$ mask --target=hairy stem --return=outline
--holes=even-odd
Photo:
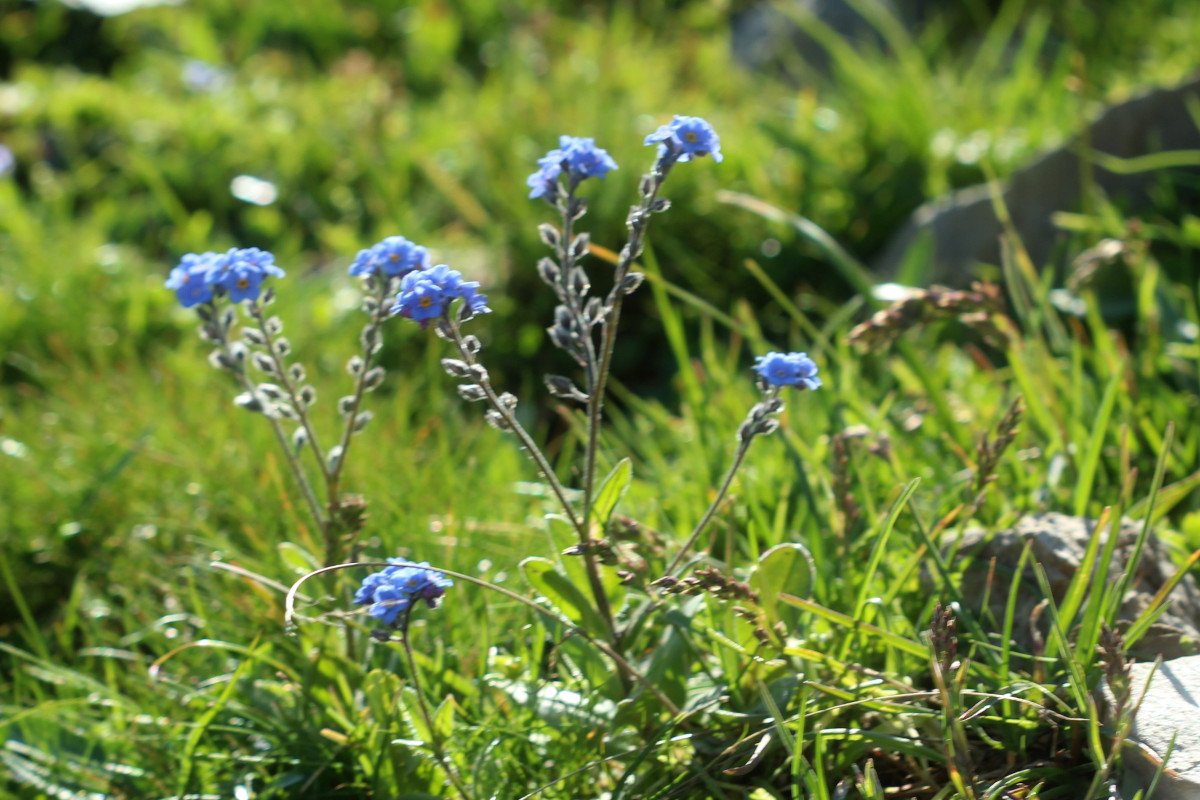
[[[263,307],[255,303],[249,307],[258,327],[265,339],[266,350],[274,366],[281,384],[305,431],[308,444],[311,448],[323,476],[327,479],[328,471],[324,453],[320,445],[310,421],[306,405],[300,397],[297,389],[287,369],[287,365],[276,351],[276,341],[267,324],[267,319]]]
[[[565,490],[546,457],[508,407],[501,402],[490,383],[490,379],[485,372],[477,379],[490,405],[501,417],[534,461],[543,478],[549,485],[583,544],[588,543],[587,529],[567,498]],[[584,556],[590,589],[597,605],[597,611],[605,622],[610,637],[615,639],[616,628],[611,609],[593,554],[585,550]],[[449,325],[453,339],[464,361],[474,368],[478,363],[474,355],[464,342],[457,322],[450,320]]]
[[[576,258],[573,245],[575,214],[575,194],[576,184],[573,179],[568,185],[565,201],[560,206],[563,219],[561,233],[561,239],[557,248],[560,264],[559,285],[557,294],[570,314],[578,330],[586,333],[583,339],[584,348],[582,357],[586,380],[589,390],[595,383],[597,366],[595,345],[590,332],[590,326],[584,318],[582,300],[572,289],[571,274],[576,265]]]
[[[292,446],[291,441],[277,418],[271,414],[263,412],[270,424],[295,480],[299,486],[318,530],[323,534],[328,530],[329,524],[310,481]],[[236,365],[230,369],[235,372],[246,392],[253,396],[257,394],[257,387],[247,374],[245,364],[239,364],[231,350],[228,339],[228,331],[219,320],[221,331],[219,341],[222,351],[231,364]]]
[[[445,752],[441,738],[436,731],[433,717],[428,707],[421,684],[407,630],[407,612],[400,636],[410,675],[414,686],[420,712],[430,733],[430,745],[449,781],[464,800],[468,800],[472,796]]]
[[[386,276],[376,275],[375,280],[375,296],[376,304],[365,329],[363,338],[362,366],[356,377],[353,398],[346,416],[345,426],[338,445],[339,453],[336,463],[329,466],[326,475],[327,496],[331,517],[336,517],[336,512],[341,508],[340,483],[342,473],[352,441],[359,410],[365,391],[367,375],[378,349],[372,345],[380,328],[389,315],[385,304],[390,282]],[[326,564],[337,563],[340,559],[338,538],[342,531],[332,530],[326,544]]]
[[[746,438],[740,443],[730,467],[714,499],[683,545],[665,570],[664,575],[670,577],[676,577],[676,572],[690,550],[706,529],[725,498],[736,474],[742,464],[749,449],[752,438]],[[622,641],[640,629],[647,619],[662,603],[658,600],[651,600],[621,632],[620,637]]]
[[[668,170],[657,168],[650,174],[648,190],[644,192],[640,203],[631,210],[628,222],[630,237],[621,252],[614,276],[614,283],[608,299],[608,307],[601,325],[601,345],[594,379],[589,383],[587,410],[587,443],[585,453],[584,484],[584,518],[585,528],[590,525],[595,483],[596,465],[599,446],[599,432],[602,422],[603,402],[625,293],[622,284],[635,260],[642,252],[644,234],[649,222],[651,210]]]
[[[753,438],[748,437],[740,442],[732,463],[721,484],[715,497],[683,545],[667,567],[665,574],[672,577],[691,549],[707,527],[715,515],[716,511],[724,500],[740,467],[744,461]]]

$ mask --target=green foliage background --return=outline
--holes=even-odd
[[[16,154],[16,173],[0,180],[0,714],[10,791],[48,797],[57,787],[127,797],[167,796],[179,786],[225,794],[244,784],[267,796],[360,796],[438,787],[431,765],[384,746],[414,733],[380,708],[401,668],[384,658],[359,674],[310,655],[337,629],[313,624],[296,640],[280,636],[280,596],[212,562],[290,582],[318,549],[260,420],[233,412],[226,382],[207,367],[191,321],[160,283],[182,252],[254,245],[272,250],[289,271],[278,301],[295,347],[322,382],[327,411],[360,322],[346,267],[357,249],[400,232],[487,286],[497,313],[478,326],[502,381],[520,393],[557,456],[571,453],[567,414],[533,410],[541,370],[563,368],[542,333],[552,303],[533,275],[545,206],[524,200],[524,176],[561,133],[594,136],[623,167],[589,190],[593,242],[617,250],[637,178],[653,156],[640,140],[674,112],[706,116],[721,134],[726,159],[671,176],[672,212],[656,219],[647,260],[654,289],[637,295],[617,363],[618,399],[610,443],[633,449],[636,476],[627,511],[670,536],[691,527],[725,467],[735,426],[754,397],[744,369],[752,353],[794,346],[819,358],[828,389],[793,400],[783,437],[758,448],[712,551],[744,564],[778,541],[805,541],[818,559],[815,599],[844,613],[861,612],[856,578],[890,599],[872,620],[915,640],[931,600],[915,576],[923,525],[906,517],[880,577],[859,572],[902,484],[923,478],[912,504],[927,528],[961,497],[972,446],[1019,393],[1031,406],[1026,430],[981,518],[994,526],[1041,507],[1086,512],[1145,498],[1156,458],[1174,489],[1169,519],[1181,542],[1200,546],[1195,493],[1198,346],[1158,324],[1165,317],[1196,324],[1195,210],[1168,206],[1145,213],[1149,257],[1129,338],[1109,332],[1092,297],[1090,318],[1061,322],[1046,300],[1055,276],[1031,287],[1021,342],[990,360],[958,346],[961,330],[935,327],[897,353],[857,354],[843,339],[865,304],[808,240],[716,199],[720,188],[746,193],[811,219],[863,259],[924,199],[1011,169],[1077,130],[1101,104],[1195,70],[1200,11],[1186,2],[1038,3],[965,3],[909,36],[881,25],[888,47],[840,54],[829,77],[789,65],[799,84],[732,64],[728,26],[746,6],[731,3],[343,2],[237,3],[214,0],[102,18],[48,2],[9,4],[0,16],[0,140]],[[529,552],[546,552],[542,498],[513,478],[533,479],[525,458],[448,393],[436,340],[395,324],[383,360],[393,368],[369,452],[350,466],[349,483],[371,499],[370,553],[421,558],[524,589],[515,566]],[[472,708],[457,731],[478,775],[495,775],[498,796],[516,795],[599,759],[585,708],[563,724],[532,702],[497,701],[488,688],[539,674],[544,636],[524,611],[477,591],[461,591],[418,630],[434,693]],[[866,511],[858,538],[835,541],[829,433],[861,423],[893,443],[889,460],[855,455],[855,496]],[[1127,231],[1121,210],[1097,197],[1096,214],[1075,221],[1073,249]],[[229,181],[243,173],[274,182],[280,200],[260,208],[232,198]],[[691,781],[717,743],[653,755]],[[188,88],[181,71],[194,58],[223,70],[223,83],[209,92]],[[563,797],[625,780],[600,768],[556,787]],[[841,779],[863,750],[830,748],[816,772]],[[877,642],[863,659],[897,672],[913,663]],[[831,626],[819,643],[842,655],[859,641]],[[979,158],[956,160],[962,141],[978,143]],[[759,702],[752,687],[738,686],[740,708]],[[628,780],[627,797],[662,789]],[[1173,450],[1162,450],[1167,423],[1178,426]],[[756,777],[726,790],[749,797]]]

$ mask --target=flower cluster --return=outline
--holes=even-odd
[[[438,599],[444,595],[446,589],[453,586],[453,581],[440,573],[430,569],[428,562],[414,563],[395,558],[387,560],[391,566],[367,576],[355,594],[354,601],[356,605],[369,605],[367,613],[390,626],[403,626],[410,610],[415,602],[424,600],[430,608],[436,607]]]
[[[428,250],[424,247],[416,244],[401,236],[390,236],[368,249],[361,250],[349,270],[349,275],[360,276],[372,276],[401,277],[415,271],[427,268],[430,262]]]
[[[702,118],[676,115],[671,123],[662,126],[644,139],[646,145],[659,144],[658,155],[660,168],[675,162],[687,162],[693,158],[709,155],[717,162],[722,161],[719,138],[712,126]]]
[[[166,288],[175,291],[179,302],[186,308],[212,302],[216,297],[228,296],[232,302],[253,301],[259,298],[263,281],[269,276],[282,277],[286,273],[274,264],[274,257],[270,252],[252,248],[233,248],[225,253],[206,252],[201,254],[188,253],[172,271],[165,284]]]
[[[595,146],[594,139],[562,135],[559,146],[538,160],[539,169],[527,178],[527,184],[531,190],[529,197],[535,199],[544,197],[552,201],[557,193],[558,179],[565,169],[573,183],[592,177],[603,177],[609,172],[619,167],[606,150]]]
[[[455,299],[464,300],[461,312],[464,319],[474,315],[489,312],[486,295],[478,293],[479,282],[463,281],[461,273],[443,264],[407,273],[402,279],[399,293],[391,312],[421,323],[425,327],[430,321],[444,317]]]
[[[817,374],[818,368],[814,361],[804,353],[786,353],[771,352],[757,358],[754,369],[767,385],[777,387],[791,386],[799,388],[814,390],[820,388],[822,383]]]

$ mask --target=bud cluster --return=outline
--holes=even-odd
[[[758,604],[759,595],[747,584],[724,574],[714,567],[705,567],[694,570],[692,575],[682,578],[675,578],[671,576],[663,576],[650,584],[668,594],[696,595],[709,594],[724,600],[739,600]]]
[[[776,395],[776,390],[764,388],[765,398],[752,407],[738,430],[738,437],[740,442],[747,444],[756,436],[773,433],[779,426],[778,414],[784,409],[783,401]]]

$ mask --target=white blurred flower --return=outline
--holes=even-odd
[[[274,184],[266,180],[248,175],[240,175],[231,180],[230,191],[234,197],[245,202],[261,206],[269,205],[275,202],[278,196],[278,190]]]

